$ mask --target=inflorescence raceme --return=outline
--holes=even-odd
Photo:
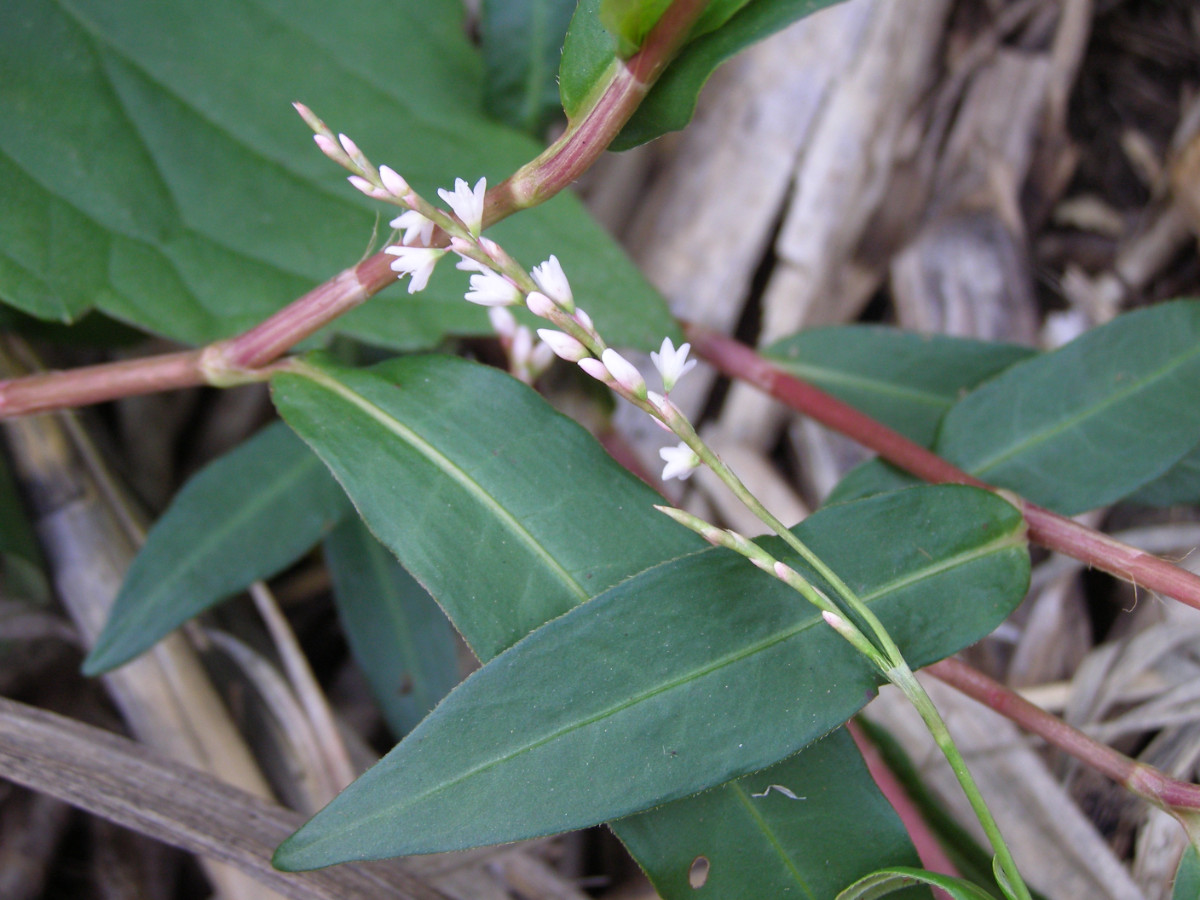
[[[350,137],[334,133],[304,106],[296,103],[297,110],[314,131],[314,140],[325,155],[351,172],[348,181],[368,197],[402,207],[405,211],[389,222],[399,240],[383,249],[394,258],[390,265],[400,278],[409,277],[408,292],[423,291],[442,257],[451,254],[458,256],[457,268],[470,273],[466,300],[488,308],[491,322],[509,354],[512,372],[529,383],[548,367],[555,356],[572,363],[654,417],[661,425],[685,438],[677,446],[662,448],[663,479],[686,479],[703,461],[686,439],[696,434],[668,395],[697,362],[689,359],[690,344],[677,347],[666,337],[658,351],[649,354],[662,382],[662,394],[650,391],[637,367],[604,342],[587,313],[576,305],[571,286],[559,260],[553,255],[527,272],[493,241],[481,236],[487,183],[482,177],[472,186],[457,178],[453,190],[439,189],[438,194],[450,212],[432,205],[414,191],[404,178],[387,166],[374,167]],[[553,326],[532,331],[519,323],[507,308],[521,305]],[[437,229],[449,236],[449,249],[430,245]]]

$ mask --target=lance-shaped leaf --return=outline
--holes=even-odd
[[[335,602],[349,645],[393,734],[399,737],[409,732],[460,680],[456,646],[452,626],[427,592],[400,566],[394,555],[380,544],[357,517],[350,516],[324,542],[325,555],[333,583]]]
[[[604,564],[604,580],[611,584],[656,563],[707,545],[649,510],[660,498],[611,462],[586,434],[551,410],[539,397],[503,374],[457,360],[427,357],[398,361],[368,374],[322,366],[317,382],[298,375],[277,378],[275,397],[285,415],[329,460],[371,525],[436,594],[465,638],[486,662],[532,629],[581,601],[582,594],[541,571],[546,563],[535,554],[523,575],[518,567],[524,542],[511,536],[483,543],[479,538],[496,512],[463,484],[464,477],[487,491],[501,491],[495,501],[555,545],[551,552],[568,566],[582,554]],[[694,856],[684,839],[664,843],[645,840],[645,833],[682,835],[701,820],[708,822],[706,852],[722,873],[738,858],[772,859],[771,876],[786,888],[808,869],[810,841],[796,842],[794,832],[755,820],[748,829],[706,818],[695,807],[738,805],[751,788],[735,782],[695,799],[685,799],[612,826],[620,838],[636,827],[637,857],[661,888],[685,874]],[[902,827],[882,814],[865,820],[854,810],[855,827],[868,830],[888,847],[904,845]],[[843,759],[833,766],[845,789],[859,796],[875,793],[868,777]],[[769,777],[791,781],[799,767],[820,780],[823,763],[796,760]],[[851,859],[833,868],[850,880],[870,870]],[[434,515],[452,517],[451,527],[436,531],[426,524]],[[580,510],[565,529],[553,518],[565,508]],[[583,594],[607,586],[595,578],[582,578]],[[550,584],[542,593],[530,593],[527,582]],[[898,865],[908,860],[904,854],[887,857]],[[514,489],[525,493],[509,504]],[[565,471],[553,463],[571,461]],[[460,429],[468,422],[470,439]]]
[[[1016,491],[1029,499],[1066,515],[1114,502],[1165,473],[1200,442],[1200,301],[1189,300],[1167,303],[1124,315],[1051,353],[1017,363],[964,398],[945,416],[935,447],[939,454],[987,482]]]
[[[94,675],[127,662],[184,622],[256,581],[273,576],[310,550],[351,509],[344,493],[316,456],[281,423],[276,423],[199,472],[186,484],[147,537],[146,543],[131,565],[105,627],[84,664],[84,672]]]
[[[490,657],[540,625],[637,571],[705,545],[695,536],[668,531],[669,544],[655,537],[663,523],[652,507],[660,497],[618,465],[584,429],[552,409],[536,393],[501,371],[450,357],[405,357],[366,372],[315,361],[272,379],[275,402],[287,422],[315,449],[341,483],[370,528],[456,622],[469,619],[474,626],[463,635],[482,658]]]
[[[841,728],[778,765],[682,801],[611,823],[621,840],[645,869],[659,894],[665,898],[694,896],[689,877],[693,861],[702,856],[709,864],[704,887],[708,895],[718,897],[831,897],[843,887],[879,867],[881,859],[892,865],[917,864],[917,857],[892,807],[875,787],[850,736]],[[664,819],[666,810],[677,810],[677,815]]]
[[[113,317],[177,340],[200,344],[247,328],[363,257],[389,210],[346,185],[343,171],[319,153],[290,103],[300,99],[354,139],[375,162],[391,164],[428,198],[458,177],[498,182],[542,151],[539,143],[494,121],[481,111],[482,66],[463,29],[461,4],[406,0],[348,0],[339,4],[176,0],[5,0],[0,12],[0,299],[36,316],[69,321],[95,306]],[[675,328],[662,301],[575,198],[564,195],[494,234],[510,252],[530,266],[554,251],[610,340],[650,347]],[[399,289],[339,321],[337,328],[376,344],[429,347],[447,333],[491,333],[484,310],[460,302],[464,276],[447,272],[416,300]]]
[[[777,342],[763,350],[761,354],[783,370],[826,391],[924,446],[932,442],[941,417],[969,390],[1018,361],[1034,355],[1033,348],[937,335],[929,335],[876,326],[850,326],[811,329]]]
[[[711,550],[669,561],[622,583],[530,635],[467,679],[401,744],[279,848],[275,863],[287,869],[313,868],[348,859],[433,852],[514,840],[590,825],[680,798],[775,763],[842,723],[865,703],[881,678],[798,594],[730,552]],[[1021,518],[1013,507],[992,494],[956,485],[902,491],[823,510],[797,527],[796,533],[855,589],[883,621],[915,667],[945,656],[989,633],[1023,597],[1029,572]],[[787,559],[781,540],[764,542],[773,553]]]

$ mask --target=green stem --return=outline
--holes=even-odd
[[[906,663],[883,673],[901,691],[921,716],[927,728],[950,765],[993,849],[999,866],[1018,900],[1031,900],[1031,896],[1021,876],[997,824],[964,760],[931,698]]]
[[[667,424],[733,492],[743,504],[778,535],[828,583],[838,595],[868,626],[874,639],[871,645],[857,626],[838,617],[829,623],[862,654],[878,666],[888,680],[899,688],[921,716],[932,736],[946,758],[992,846],[998,866],[1015,900],[1031,900],[1030,895],[999,829],[944,722],[923,686],[916,679],[898,647],[879,619],[846,583],[764,506],[719,456],[702,440],[685,416],[671,416]],[[827,611],[828,599],[796,572],[794,578],[779,576],[823,612]],[[650,404],[640,404],[650,412]]]

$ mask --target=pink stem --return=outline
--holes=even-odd
[[[380,252],[315,288],[249,331],[203,350],[0,381],[0,418],[92,404],[131,395],[222,382],[222,376],[244,373],[270,364],[292,347],[395,281],[387,256]],[[618,68],[597,101],[557,143],[487,194],[483,224],[492,224],[521,209],[546,201],[584,173],[599,157],[627,121],[682,44],[706,5],[706,0],[675,0],[651,31],[638,52]],[[437,245],[445,246],[445,236],[439,233]]]
[[[1140,763],[1095,740],[1021,697],[1007,687],[956,659],[950,658],[926,667],[926,671],[1055,746],[1159,807],[1192,810],[1200,810],[1200,786],[1172,779],[1158,770]]]
[[[921,446],[821,390],[776,368],[747,346],[701,326],[687,325],[685,330],[696,351],[725,374],[749,382],[798,411],[872,449],[889,462],[925,480],[936,483],[959,483],[997,490]],[[1162,593],[1200,610],[1200,577],[1155,556],[1122,543],[1003,490],[1002,494],[1019,508],[1029,526],[1029,539],[1134,584]]]

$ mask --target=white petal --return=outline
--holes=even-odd
[[[515,317],[506,307],[490,307],[488,311],[489,320],[495,332],[501,337],[511,340],[515,334],[518,326]]]
[[[574,309],[573,296],[570,285],[556,256],[551,255],[548,260],[533,268],[531,275],[540,290],[569,312]]]
[[[602,353],[601,358],[605,366],[619,385],[636,396],[646,397],[646,386],[643,378],[635,366],[611,348],[606,348]]]
[[[470,289],[465,295],[465,299],[473,303],[486,306],[507,306],[521,302],[522,298],[520,290],[504,276],[491,271],[486,271],[481,273],[473,274],[470,279]]]
[[[650,356],[654,365],[661,375],[664,387],[664,391],[668,392],[673,389],[678,380],[696,365],[696,361],[687,359],[691,344],[685,343],[676,350],[670,338],[664,338],[659,352],[651,352]]]
[[[530,311],[542,318],[549,318],[552,313],[558,308],[550,298],[538,291],[533,291],[528,294],[526,298],[526,304]]]
[[[434,222],[415,210],[409,210],[389,222],[392,228],[404,230],[403,243],[408,246],[417,243],[423,245],[428,245],[434,229]]]
[[[659,454],[665,464],[662,476],[663,481],[675,478],[686,480],[701,463],[700,459],[694,451],[683,442],[674,447],[664,447],[659,450]]]
[[[438,194],[450,207],[472,236],[478,237],[481,229],[484,201],[486,190],[486,179],[481,178],[476,184],[474,189],[470,188],[465,180],[460,178],[455,181],[454,191],[439,189]]]
[[[563,359],[572,362],[577,362],[591,355],[586,347],[575,338],[565,333],[552,329],[537,329],[538,335],[554,354]]]
[[[385,188],[394,196],[398,198],[402,198],[410,192],[410,188],[407,182],[394,170],[386,165],[380,165],[379,170],[380,178]]]

